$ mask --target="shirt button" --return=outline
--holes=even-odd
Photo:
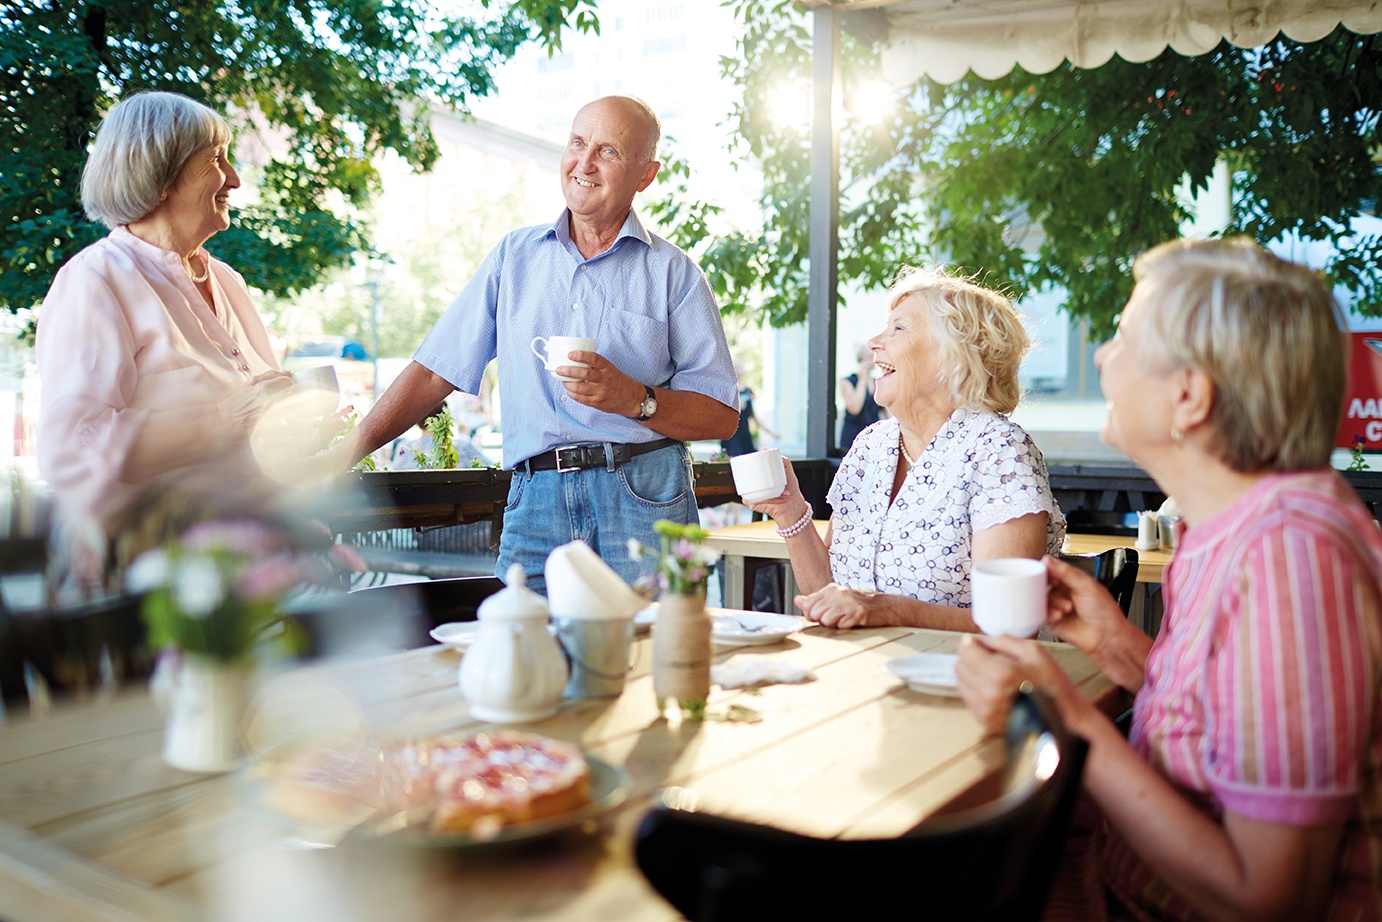
[[[577,311],[580,307],[579,303],[573,303],[572,305],[572,309]]]
[[[567,401],[567,395],[564,393],[560,395],[559,400],[563,402]]]
[[[247,373],[250,369],[247,364],[240,364],[240,370]]]
[[[241,354],[241,350],[235,348],[231,350],[231,355],[237,356]]]

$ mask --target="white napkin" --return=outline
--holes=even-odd
[[[783,659],[760,656],[737,656],[723,663],[713,666],[711,672],[712,681],[726,689],[772,684],[794,684],[816,679],[810,669],[793,664]]]
[[[622,620],[632,618],[634,613],[647,606],[647,600],[638,594],[583,541],[576,540],[556,548],[548,555],[545,568],[546,588],[551,614],[554,618],[602,620]]]

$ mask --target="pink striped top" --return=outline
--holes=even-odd
[[[1228,811],[1257,820],[1292,825],[1346,824],[1331,919],[1382,919],[1382,587],[1382,534],[1347,483],[1335,471],[1266,475],[1238,504],[1185,533],[1164,580],[1165,618],[1146,664],[1146,682],[1137,696],[1130,742],[1146,759],[1213,817]],[[1193,918],[1114,835],[1105,859],[1110,886],[1133,904],[1170,918]]]

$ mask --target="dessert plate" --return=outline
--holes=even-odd
[[[803,629],[805,623],[802,617],[781,614],[741,611],[713,608],[708,610],[712,618],[712,639],[714,643],[723,646],[745,646],[777,643],[791,634]]]
[[[950,697],[958,697],[955,669],[958,657],[954,654],[932,652],[894,659],[885,664],[885,668],[893,675],[903,680],[912,690],[928,694]]]
[[[537,839],[556,834],[596,819],[622,805],[629,793],[630,777],[624,769],[586,754],[590,775],[590,802],[571,811],[527,822],[510,824],[481,833],[430,830],[424,827],[403,825],[403,817],[378,818],[368,809],[330,821],[312,823],[268,804],[266,774],[271,772],[272,759],[245,772],[245,781],[252,786],[250,796],[257,806],[276,821],[289,827],[292,832],[281,844],[296,849],[330,848],[349,844],[382,847],[462,848],[494,846]]]
[[[424,828],[408,827],[391,831],[363,826],[350,838],[363,842],[425,848],[462,848],[485,847],[532,840],[552,835],[575,827],[589,820],[595,820],[622,804],[628,796],[630,777],[624,769],[588,755],[586,760],[590,770],[591,802],[568,812],[528,822],[506,825],[485,836],[459,832],[435,832]]]
[[[712,639],[715,644],[725,646],[765,645],[775,643],[807,626],[804,619],[798,616],[709,607],[707,611],[712,617]],[[658,606],[654,604],[634,614],[634,623],[637,634],[647,632],[657,619]]]

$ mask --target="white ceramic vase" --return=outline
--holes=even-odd
[[[163,747],[163,758],[168,764],[184,770],[198,772],[224,772],[235,768],[243,755],[241,727],[248,703],[250,667],[194,655],[184,655],[174,677]]]

